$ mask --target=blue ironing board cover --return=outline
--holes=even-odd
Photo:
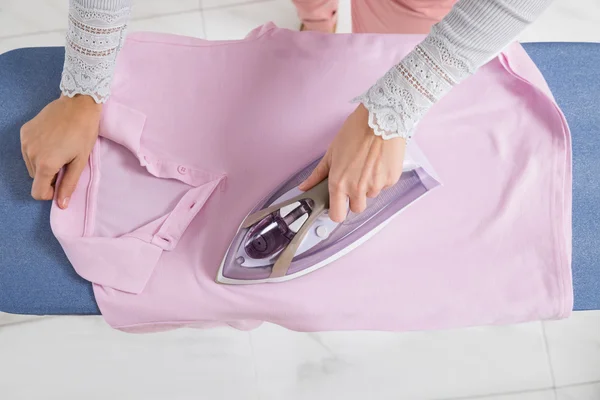
[[[63,47],[44,47],[14,50],[0,55],[0,311],[21,314],[50,315],[76,315],[99,314],[90,283],[82,279],[76,274],[53,235],[49,225],[50,203],[33,201],[30,196],[30,180],[21,157],[19,133],[21,125],[35,115],[48,103],[59,96],[58,88],[64,57]],[[573,145],[573,279],[576,310],[600,309],[600,110],[600,44],[588,43],[537,43],[523,45],[545,77],[571,128]]]

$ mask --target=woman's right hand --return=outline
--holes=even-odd
[[[71,98],[63,96],[47,105],[40,113],[21,127],[21,145],[23,157],[30,175],[33,179],[31,194],[36,200],[52,200],[57,189],[57,201],[60,208],[67,208],[71,196],[75,189],[81,174],[85,167],[98,135],[100,117],[102,106],[96,103],[90,96],[78,96]],[[54,184],[57,174],[65,166],[65,172],[59,187],[55,188]]]

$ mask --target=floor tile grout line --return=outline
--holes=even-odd
[[[550,374],[553,390],[553,394],[554,400],[558,400],[558,393],[556,389],[556,382],[554,370],[550,354],[550,350],[545,327],[545,322],[541,321],[542,334],[544,343],[544,347],[546,355],[547,363],[549,368]]]
[[[524,394],[533,393],[543,392],[555,389],[552,387],[542,387],[540,388],[530,389],[513,391],[493,393],[482,395],[476,395],[460,397],[444,398],[439,398],[435,400],[484,400],[487,398],[491,398],[499,396]]]
[[[211,11],[225,9],[238,7],[248,5],[270,2],[275,1],[273,0],[252,0],[250,1],[241,1],[239,2],[222,5],[210,6],[204,7],[203,10],[207,11]]]
[[[561,389],[577,387],[585,386],[589,385],[600,384],[600,380],[597,380],[580,383],[572,384],[555,387],[545,387],[525,390],[517,391],[513,391],[493,393],[482,395],[476,395],[460,397],[444,398],[439,398],[435,400],[484,400],[487,398],[491,398],[499,396],[510,395],[514,395],[532,393],[542,392],[552,390],[555,395],[555,399],[558,394],[557,390]]]
[[[545,323],[543,320],[541,323],[542,333],[547,362],[549,367],[552,385],[553,388],[556,388],[556,381],[554,369],[550,353],[550,348],[548,340],[546,330]],[[556,400],[556,395],[555,398]]]
[[[67,29],[66,25],[65,28],[48,30],[37,31],[19,34],[14,35],[0,36],[0,41],[2,40],[6,40],[23,38],[31,36],[41,35],[55,33],[66,33]]]
[[[177,11],[146,15],[142,17],[134,17],[130,20],[133,21],[141,21],[158,18],[164,17],[175,16],[191,13],[202,11],[200,7],[196,7],[194,8],[193,8]]]
[[[257,394],[257,400],[261,400],[262,397],[260,392],[259,385],[259,377],[257,364],[256,359],[256,355],[255,348],[253,342],[252,336],[252,332],[247,332],[251,351],[253,367],[254,367],[254,374],[256,386]]]
[[[131,21],[144,21],[159,18],[165,17],[182,15],[191,13],[196,12],[200,12],[202,15],[201,1],[198,7],[195,8],[178,11],[163,13],[146,15],[142,17],[135,17],[131,18]],[[12,35],[0,36],[0,40],[16,39],[39,35],[55,33],[61,33],[66,32],[68,27],[65,22],[65,27],[47,30],[34,31],[20,34]],[[268,0],[258,0],[261,1],[270,1]]]
[[[590,385],[600,384],[600,380],[594,380],[596,381],[591,381],[579,383],[570,384],[566,385],[557,386],[556,389],[570,388],[577,387],[585,386]]]
[[[198,0],[199,11],[200,13],[201,25],[203,37],[203,39],[207,39],[206,20],[204,13],[203,4],[203,0]]]

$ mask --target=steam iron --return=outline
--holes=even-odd
[[[327,179],[306,192],[301,191],[296,187],[309,176],[320,160],[316,160],[289,179],[259,203],[242,222],[220,266],[216,281],[225,284],[249,284],[282,282],[308,274],[338,259],[370,238],[410,204],[440,184],[431,168],[418,149],[412,145],[406,153],[402,176],[395,185],[382,191],[377,198],[367,200],[367,209],[359,215],[349,212],[344,222],[337,224],[328,217],[329,195]]]

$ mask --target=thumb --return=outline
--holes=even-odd
[[[72,161],[72,162],[65,166],[65,172],[59,186],[57,199],[59,207],[63,209],[67,209],[70,199],[70,198],[76,187],[81,174],[85,168],[86,162],[84,159],[78,157]]]
[[[308,178],[303,182],[299,185],[299,189],[303,191],[309,190],[321,182],[327,177],[329,173],[330,167],[328,160],[328,156],[326,154],[321,160]]]

